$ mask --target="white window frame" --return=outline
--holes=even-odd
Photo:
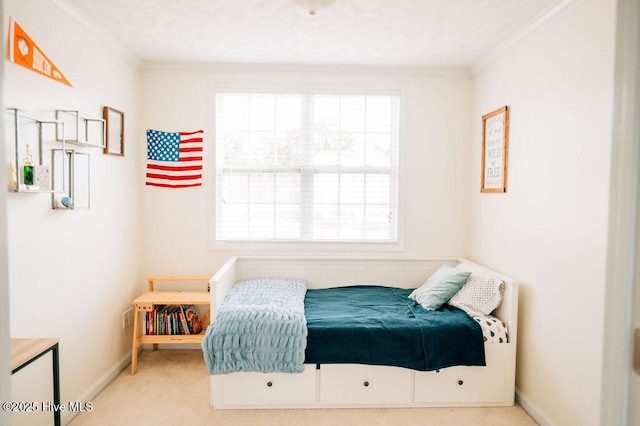
[[[210,137],[207,148],[210,168],[208,181],[211,185],[210,196],[210,249],[249,252],[285,252],[290,251],[303,252],[328,251],[332,252],[341,251],[349,252],[353,251],[372,252],[398,252],[404,250],[404,203],[403,198],[404,172],[405,98],[403,89],[374,89],[367,87],[362,89],[291,87],[256,87],[244,84],[237,86],[219,86],[211,85],[209,92],[209,103]],[[279,241],[270,240],[234,241],[227,241],[217,240],[216,230],[217,212],[216,152],[217,148],[215,139],[216,131],[215,117],[216,113],[216,93],[250,93],[281,94],[294,93],[320,95],[324,94],[331,95],[397,96],[399,100],[398,142],[395,154],[397,166],[396,185],[391,189],[396,191],[395,198],[396,203],[395,214],[392,219],[395,223],[396,241],[381,241],[375,240],[368,242],[359,240],[355,241],[293,241],[289,240]],[[338,169],[320,166],[311,168],[316,172],[320,169],[330,172]],[[343,172],[347,167],[341,167],[339,171]],[[375,167],[370,167],[370,171],[376,171]],[[362,168],[356,167],[360,173]]]

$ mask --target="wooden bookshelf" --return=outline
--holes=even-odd
[[[209,323],[209,311],[201,317],[202,330],[199,334],[191,335],[147,335],[142,333],[140,317],[146,313],[154,310],[157,305],[210,305],[210,295],[208,291],[183,291],[179,290],[167,291],[155,291],[153,282],[188,282],[209,281],[210,277],[190,276],[172,276],[170,277],[152,277],[148,278],[149,291],[133,300],[134,317],[131,374],[135,375],[137,371],[137,356],[139,346],[143,344],[153,344],[153,350],[157,349],[157,344],[172,344],[201,343]]]

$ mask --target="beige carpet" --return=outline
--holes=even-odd
[[[237,425],[261,426],[266,425],[280,426],[285,425],[368,425],[375,426],[400,425],[404,426],[447,425],[481,425],[494,426],[537,425],[520,406],[493,408],[444,408],[316,409],[282,410],[213,410],[209,403],[209,381],[201,350],[170,350],[148,351],[140,353],[137,375],[131,376],[127,368],[93,400],[93,411],[80,414],[69,424],[73,426],[90,425],[166,425],[171,424],[195,426],[202,425],[232,426]]]

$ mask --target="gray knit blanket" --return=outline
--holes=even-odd
[[[306,345],[307,331],[304,309],[304,300],[307,289],[306,281],[290,279],[256,279],[236,283],[230,290],[220,307],[214,322],[209,327],[202,342],[202,347],[209,374],[221,374],[242,371],[269,372],[285,372],[294,373],[303,371]]]

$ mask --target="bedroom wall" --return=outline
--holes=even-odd
[[[146,64],[142,74],[142,105],[140,138],[146,128],[171,131],[187,131],[201,128],[205,129],[205,149],[204,182],[201,188],[181,189],[145,188],[141,195],[144,220],[141,237],[144,242],[143,269],[145,274],[213,274],[233,252],[210,250],[210,228],[213,223],[213,129],[212,86],[255,87],[318,87],[339,88],[378,87],[403,90],[404,98],[404,176],[401,186],[401,202],[404,206],[405,220],[400,232],[404,234],[403,250],[391,252],[346,252],[352,256],[447,256],[460,254],[466,241],[467,203],[465,188],[469,179],[467,168],[460,167],[459,154],[465,147],[470,136],[467,121],[470,111],[470,79],[468,73],[452,70],[440,72],[397,68],[308,67],[257,65],[206,65]],[[139,169],[144,170],[146,160],[140,159]]]
[[[91,157],[91,208],[87,210],[64,211],[51,209],[51,197],[47,194],[7,194],[9,264],[10,322],[11,337],[58,337],[60,341],[61,402],[90,400],[103,379],[113,373],[113,367],[125,366],[131,347],[131,328],[122,331],[121,315],[145,285],[138,275],[140,210],[137,196],[140,182],[137,170],[139,150],[137,142],[138,100],[138,64],[131,56],[61,11],[57,0],[5,0],[2,25],[3,43],[7,43],[8,24],[10,15],[19,23],[75,87],[69,88],[9,62],[5,65],[3,100],[6,107],[17,107],[52,119],[54,109],[74,109],[96,117],[102,117],[102,106],[108,105],[125,112],[126,157],[105,156],[100,149],[85,149]],[[13,398],[19,401],[51,401],[50,355],[12,376]],[[50,418],[50,413],[38,421],[34,415],[14,415],[15,424],[46,424]]]
[[[10,375],[10,354],[9,313],[9,296],[8,289],[9,285],[8,268],[8,245],[7,236],[6,209],[7,195],[3,190],[0,194],[0,401],[6,401],[10,399],[11,390]],[[4,130],[4,121],[0,119],[0,164],[5,164],[6,160],[4,145],[5,145]],[[4,92],[4,61],[0,61],[0,93]],[[11,417],[11,413],[2,411],[0,414],[0,424],[9,424]],[[4,187],[7,183],[7,174],[0,174],[0,188]],[[0,57],[6,57],[5,44],[0,44]],[[0,21],[3,22],[3,11],[2,2],[0,2]],[[2,97],[0,97],[0,111],[4,110],[4,103]]]
[[[477,70],[473,83],[472,183],[469,188],[471,229],[468,254],[472,259],[521,280],[517,386],[520,403],[538,416],[540,424],[593,425],[599,424],[601,368],[602,355],[610,159],[612,123],[615,22],[615,0],[583,0],[571,10],[527,35]],[[480,194],[481,116],[503,105],[510,106],[508,190],[506,194]]]

